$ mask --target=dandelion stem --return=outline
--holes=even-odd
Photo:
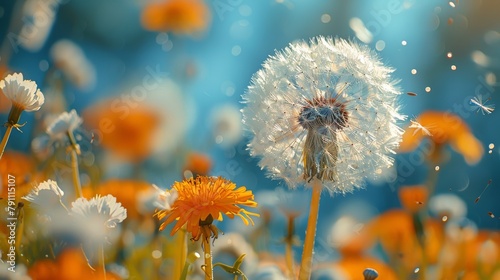
[[[7,126],[7,128],[1,143],[0,146],[1,151],[0,158],[1,159],[3,155],[9,138],[13,127],[12,125],[8,123]]]
[[[288,218],[288,228],[287,235],[285,238],[285,253],[286,263],[288,271],[288,278],[290,279],[294,279],[296,278],[295,273],[293,257],[293,251],[292,247],[293,243],[294,227],[294,223],[295,215],[289,215]]]
[[[104,250],[104,246],[102,243],[100,246],[99,244],[100,256],[99,261],[102,267],[103,271],[104,280],[106,280],[106,274],[105,259]]]
[[[205,270],[205,280],[213,280],[213,274],[212,255],[211,246],[210,242],[210,238],[208,237],[202,236],[204,250]]]
[[[72,170],[73,184],[75,189],[75,193],[78,197],[79,198],[83,197],[83,194],[81,186],[79,171],[78,162],[77,152],[74,148],[71,151],[71,162]]]
[[[184,225],[179,232],[174,236],[176,236],[175,245],[176,243],[177,250],[175,250],[177,257],[174,265],[175,267],[173,273],[173,279],[180,279],[183,272],[186,261],[187,253],[187,241],[186,226]]]
[[[312,195],[309,214],[303,251],[300,269],[298,280],[309,280],[311,275],[312,266],[314,245],[316,232],[316,228],[318,216],[320,199],[322,188],[322,184],[320,180],[314,177],[312,184]]]

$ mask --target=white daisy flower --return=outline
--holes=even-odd
[[[311,40],[310,44],[303,42],[293,43],[264,62],[263,68],[253,75],[251,84],[243,98],[247,106],[242,110],[244,125],[254,135],[249,147],[251,155],[260,157],[259,167],[267,169],[271,178],[284,180],[291,188],[318,178],[331,193],[346,193],[363,186],[365,178],[376,176],[376,171],[382,166],[392,166],[394,159],[386,155],[398,147],[403,132],[398,123],[406,118],[398,113],[397,98],[401,93],[395,86],[395,81],[389,76],[393,70],[385,66],[378,60],[376,55],[366,47],[340,39],[318,37]]]
[[[23,80],[23,73],[15,73],[7,76],[4,80],[0,81],[0,87],[7,98],[11,100],[13,107],[16,107],[23,111],[38,111],[44,102],[44,96],[41,91],[37,89],[37,85],[34,81],[28,80]]]
[[[52,47],[50,51],[52,59],[56,67],[60,69],[67,78],[75,85],[81,89],[88,90],[94,87],[96,80],[96,73],[93,64],[88,60],[83,51],[77,44],[69,40],[64,39],[56,42]]]
[[[215,142],[222,145],[226,147],[230,147],[236,144],[241,140],[242,136],[242,131],[241,115],[240,111],[238,107],[231,104],[227,104],[216,108],[212,114],[212,133],[215,138]]]
[[[88,242],[93,243],[102,243],[109,241],[109,237],[111,233],[111,229],[116,228],[117,225],[127,218],[127,210],[118,203],[113,195],[109,195],[102,197],[98,195],[90,200],[83,198],[79,198],[72,203],[72,207],[69,214],[75,218],[75,227],[80,235]]]
[[[68,133],[71,133],[82,124],[82,120],[74,109],[69,112],[64,112],[59,115],[56,119],[49,124],[46,131],[49,136],[53,139],[61,139],[68,136]]]

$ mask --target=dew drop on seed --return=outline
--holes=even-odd
[[[207,259],[211,257],[211,255],[207,253],[205,254],[205,258],[207,258]]]

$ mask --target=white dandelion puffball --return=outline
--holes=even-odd
[[[291,44],[282,51],[278,51],[264,62],[262,69],[255,73],[247,90],[243,97],[246,106],[243,110],[243,121],[247,129],[254,135],[249,145],[250,154],[261,158],[259,166],[267,169],[270,177],[274,179],[282,179],[291,187],[310,182],[314,178],[318,178],[331,194],[351,192],[355,187],[362,187],[365,178],[376,177],[381,166],[391,166],[394,160],[386,154],[393,153],[399,145],[403,131],[397,124],[406,118],[398,112],[397,98],[401,93],[395,86],[395,82],[390,76],[392,69],[384,66],[368,48],[342,39],[316,37],[308,44],[303,41]]]
[[[127,217],[127,211],[121,204],[117,202],[115,197],[111,195],[101,197],[98,194],[97,196],[88,200],[84,198],[79,198],[72,203],[72,207],[70,211],[71,216],[75,217],[75,226],[79,231],[78,233],[89,242],[100,242],[109,241],[108,238],[110,235],[110,230],[114,228]]]
[[[140,193],[138,197],[139,207],[139,211],[143,214],[147,214],[155,210],[170,210],[173,204],[178,198],[178,192],[174,189],[167,191],[161,189],[157,185],[153,184],[151,189]]]
[[[37,89],[37,85],[34,81],[28,80],[24,80],[22,73],[15,73],[7,76],[4,80],[0,81],[0,88],[3,92],[7,98],[11,100],[13,106],[21,110],[26,111],[38,111],[43,104],[45,99],[41,91]]]
[[[82,119],[78,115],[74,109],[69,112],[65,112],[61,113],[58,117],[49,124],[46,131],[48,135],[50,135],[52,139],[60,139],[66,137],[68,133],[71,133],[82,124]]]

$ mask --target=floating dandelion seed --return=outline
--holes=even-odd
[[[494,146],[496,146],[492,143],[489,144],[489,149],[492,149],[490,150],[494,149]]]
[[[455,8],[456,6],[454,2],[450,1],[449,4],[452,8]]]
[[[494,110],[494,105],[486,105],[487,101],[488,103],[489,98],[487,99],[483,102],[481,94],[471,99],[470,102],[474,105],[478,107],[476,113],[480,111],[481,111],[483,115],[492,113]]]
[[[428,94],[431,90],[431,87],[425,87],[425,90]]]
[[[404,40],[400,43],[404,46],[408,45],[407,44],[407,41]]]
[[[410,120],[411,126],[410,124],[409,128],[415,128],[413,135],[420,131],[424,134],[428,136],[432,136],[431,132],[425,127],[418,122],[413,120]]]
[[[417,94],[413,92],[407,92],[407,95],[412,96],[417,96]]]
[[[416,69],[412,69],[411,72],[411,74],[415,75],[416,73],[417,75],[417,70]]]
[[[318,177],[331,193],[339,192],[344,193],[352,191],[354,187],[362,187],[364,178],[376,175],[374,171],[382,166],[391,166],[394,160],[386,155],[398,147],[402,132],[396,123],[405,118],[398,113],[397,98],[401,93],[390,79],[391,69],[384,66],[378,61],[372,52],[365,47],[340,39],[318,37],[310,41],[310,45],[304,42],[290,44],[284,51],[278,52],[264,63],[264,68],[253,75],[252,82],[243,98],[247,106],[242,110],[246,127],[255,135],[249,145],[251,155],[262,157],[258,165],[267,169],[271,178],[284,180],[292,188]]]
[[[480,194],[475,200],[475,203],[478,203],[481,197],[486,190],[490,185],[492,181],[491,179],[490,179],[487,184],[486,186]]]
[[[451,67],[450,67],[452,71],[455,71],[457,69],[456,65],[451,65]]]
[[[495,216],[492,212],[488,212],[488,214],[491,218],[495,218]]]
[[[452,58],[453,56],[452,52],[448,52],[447,54],[447,58]]]
[[[443,222],[445,222],[449,219],[448,218],[447,216],[443,216],[442,219]]]
[[[439,171],[440,169],[440,167],[439,166],[435,166],[435,171]]]

